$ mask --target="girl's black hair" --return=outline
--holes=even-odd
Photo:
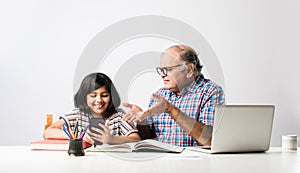
[[[91,115],[91,111],[87,104],[87,95],[91,93],[93,91],[104,86],[109,93],[110,95],[110,102],[108,107],[107,108],[103,117],[105,119],[109,118],[112,114],[116,113],[118,111],[116,110],[120,105],[120,97],[117,91],[110,78],[106,75],[102,73],[92,73],[88,75],[87,75],[83,80],[78,91],[77,92],[74,97],[74,104],[76,108],[80,108],[78,109],[83,112]]]

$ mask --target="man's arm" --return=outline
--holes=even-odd
[[[156,94],[151,95],[158,100],[157,101],[151,108],[149,108],[143,112],[142,109],[135,105],[126,103],[124,106],[131,108],[132,111],[127,113],[123,118],[124,120],[129,122],[129,123],[133,122],[137,122],[143,125],[139,125],[138,129],[140,133],[141,138],[144,139],[153,138],[155,133],[150,130],[147,124],[148,123],[140,123],[145,121],[147,117],[148,117],[155,114],[159,114],[165,112],[169,114],[180,126],[182,128],[190,135],[203,145],[210,145],[211,143],[212,130],[212,126],[201,123],[190,117],[186,115],[181,111],[173,105],[170,103],[163,97]]]
[[[180,126],[182,128],[190,135],[200,143],[203,145],[207,146],[211,145],[212,130],[213,128],[212,126],[203,124],[204,123],[199,122],[192,118],[186,115],[180,110],[173,105],[169,103],[168,105],[167,103],[167,107],[165,112],[169,114]]]

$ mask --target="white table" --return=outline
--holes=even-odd
[[[71,172],[75,173],[80,172],[84,173],[97,172],[105,173],[110,172],[130,172],[128,173],[136,172],[140,173],[153,172],[188,172],[207,173],[211,172],[246,173],[250,172],[273,173],[281,172],[292,173],[300,173],[300,151],[296,152],[281,152],[281,148],[271,148],[270,151],[263,153],[226,154],[217,154],[211,155],[185,150],[182,154],[148,153],[98,153],[86,152],[86,155],[81,157],[72,157],[68,156],[67,152],[61,151],[31,151],[29,146],[0,146],[0,172],[59,172],[66,173]]]

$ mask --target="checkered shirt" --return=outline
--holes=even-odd
[[[183,89],[181,96],[178,96],[173,92],[165,88],[159,89],[156,93],[161,96],[165,97],[169,102],[179,109],[188,116],[204,124],[209,125],[213,125],[214,121],[214,114],[216,105],[225,104],[225,98],[224,93],[222,88],[210,80],[209,79],[205,79],[202,73],[197,79]],[[158,114],[148,117],[148,126],[155,129],[156,135],[159,141],[175,145],[184,147],[189,146],[196,146],[201,145],[185,131],[180,127],[178,123],[173,120],[170,115],[166,113],[161,113],[163,114]],[[149,106],[150,107],[155,104],[156,100],[157,99],[151,98]]]

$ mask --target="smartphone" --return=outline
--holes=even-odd
[[[94,127],[102,129],[99,125],[99,123],[104,124],[105,124],[105,120],[102,118],[90,118],[89,121],[89,130],[94,133],[98,133],[99,135],[99,133],[93,130],[92,131],[92,127]],[[100,142],[96,140],[94,140],[94,144],[97,145],[102,145],[102,142]]]

